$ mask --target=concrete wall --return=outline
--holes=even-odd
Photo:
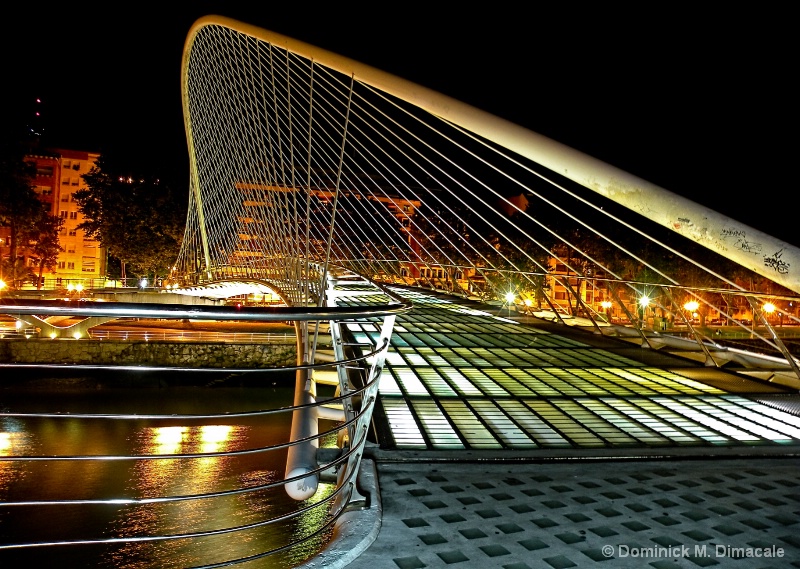
[[[9,339],[0,341],[0,363],[14,363],[141,366],[149,365],[192,368],[244,368],[248,369],[292,366],[296,364],[296,344],[250,344],[124,341],[106,340],[96,341],[57,339]]]

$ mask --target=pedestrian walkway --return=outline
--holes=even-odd
[[[539,321],[529,325],[488,312],[483,305],[411,291],[415,308],[398,318],[380,387],[374,422],[379,443],[366,448],[359,481],[364,500],[342,517],[330,547],[307,566],[357,569],[463,567],[515,569],[590,567],[677,569],[703,567],[777,569],[800,566],[800,398],[794,390],[728,369],[722,369],[613,338]],[[367,334],[351,326],[356,342],[368,345]]]
[[[582,328],[554,324],[534,318],[521,322],[491,312],[487,306],[463,299],[412,290],[397,290],[414,302],[414,309],[398,316],[380,383],[374,421],[382,448],[405,450],[514,450],[663,448],[744,445],[782,447],[800,442],[797,390],[738,372],[734,367],[716,367]],[[365,357],[375,341],[366,325],[352,325],[349,330]]]
[[[361,479],[372,487],[362,489],[368,496],[365,506],[346,515],[330,548],[307,567],[345,567],[351,569],[475,567],[513,569],[592,567],[675,569],[705,567],[749,569],[783,569],[800,566],[800,457],[753,454],[739,459],[721,456],[613,460],[593,458],[543,461],[525,461],[508,457],[478,462],[463,460],[444,462],[396,461],[390,453],[376,452],[376,458],[364,460],[362,470],[372,471]]]

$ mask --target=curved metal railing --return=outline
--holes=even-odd
[[[302,403],[271,409],[205,414],[182,414],[22,412],[7,409],[0,414],[0,431],[0,471],[7,470],[4,488],[13,487],[15,473],[27,472],[25,466],[43,462],[77,467],[88,462],[97,463],[100,470],[113,463],[156,464],[242,460],[248,457],[260,464],[286,465],[286,475],[281,478],[274,470],[262,483],[246,483],[252,475],[245,475],[235,487],[208,488],[199,492],[162,493],[158,495],[15,498],[0,500],[0,510],[6,511],[24,508],[67,508],[91,516],[95,508],[122,511],[148,506],[165,508],[227,500],[258,503],[261,514],[254,517],[248,509],[246,523],[208,524],[175,532],[175,519],[149,534],[146,527],[111,535],[70,535],[60,538],[24,539],[0,542],[0,559],[5,554],[26,555],[34,559],[60,559],[66,550],[97,548],[131,551],[147,556],[142,550],[156,546],[182,550],[179,545],[239,536],[233,543],[250,543],[253,534],[270,534],[270,540],[254,540],[261,545],[223,554],[199,546],[191,550],[206,552],[190,559],[202,567],[229,566],[268,557],[283,567],[294,565],[324,548],[340,515],[361,496],[357,488],[357,476],[377,395],[378,384],[395,316],[412,306],[400,297],[376,286],[372,288],[378,300],[358,306],[287,307],[255,308],[222,306],[138,305],[134,303],[102,303],[4,299],[0,311],[13,314],[52,313],[79,316],[157,315],[162,318],[264,321],[272,320],[295,321],[299,336],[308,335],[307,323],[327,321],[339,339],[348,333],[338,325],[346,321],[374,327],[377,337],[371,350],[352,355],[340,349],[334,362],[308,361],[309,343],[297,345],[303,352],[295,366],[250,370],[255,373],[294,371],[300,385],[321,371],[336,370],[341,380],[333,396],[317,399],[315,389]],[[200,424],[235,427],[245,422],[279,424],[286,437],[276,443],[207,451],[116,454],[31,453],[14,444],[14,433],[25,421],[48,421],[56,425],[52,433],[66,432],[58,424],[76,420],[114,423],[105,431],[118,432],[118,425]],[[313,465],[293,476],[292,455],[313,459]],[[307,486],[312,479],[314,483],[311,495],[297,495],[294,486]],[[315,421],[314,428],[295,430],[296,421]],[[328,419],[334,426],[317,430],[318,419]],[[245,514],[238,514],[228,521],[233,522]],[[285,423],[292,421],[291,435]],[[0,486],[0,497],[7,495]]]
[[[312,406],[338,404],[355,406],[354,417],[320,433],[311,439],[303,439],[262,447],[216,452],[122,455],[0,455],[0,463],[19,463],[35,461],[60,462],[93,461],[152,461],[202,459],[240,456],[246,454],[278,453],[296,445],[337,437],[343,430],[350,433],[351,446],[341,450],[336,459],[315,469],[318,474],[333,471],[337,472],[335,489],[321,500],[303,505],[288,513],[237,526],[159,535],[133,535],[113,537],[85,537],[78,539],[0,544],[0,552],[81,545],[107,545],[129,543],[156,542],[235,534],[265,526],[282,523],[313,511],[319,511],[322,522],[316,531],[266,551],[236,559],[225,559],[224,564],[231,565],[270,555],[304,543],[333,524],[348,504],[355,490],[359,459],[367,437],[367,430],[376,396],[378,377],[374,375],[364,386],[345,396],[334,397]],[[121,508],[145,504],[206,500],[227,496],[250,494],[267,491],[283,493],[283,488],[297,478],[289,478],[279,481],[231,489],[186,495],[100,499],[54,499],[2,501],[0,507],[94,506],[99,505]],[[232,422],[245,417],[258,418],[295,412],[296,408],[292,406],[277,409],[206,415],[144,414],[113,415],[101,414],[26,413],[8,412],[0,414],[0,419],[25,419],[127,421],[191,421],[206,420]],[[384,349],[384,345],[359,360],[374,356]],[[329,368],[331,364],[319,364],[315,368]]]

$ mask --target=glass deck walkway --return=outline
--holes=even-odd
[[[610,338],[563,326],[522,324],[481,309],[483,305],[405,288],[397,291],[416,305],[410,312],[398,317],[392,338],[392,347],[381,380],[375,419],[382,447],[398,450],[516,449],[570,449],[698,447],[755,445],[772,446],[800,445],[800,419],[797,393],[784,387]],[[361,323],[347,323],[356,344],[376,335]]]

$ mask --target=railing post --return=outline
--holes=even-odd
[[[309,370],[305,368],[296,370],[296,378],[290,440],[293,444],[288,449],[285,479],[288,479],[308,474],[317,468],[316,452],[318,447],[318,425],[315,408],[311,405],[315,402],[315,389]],[[285,488],[288,495],[295,500],[305,500],[313,496],[318,487],[319,474],[315,473],[286,483]],[[295,322],[297,342],[298,364],[308,364],[308,322]]]

